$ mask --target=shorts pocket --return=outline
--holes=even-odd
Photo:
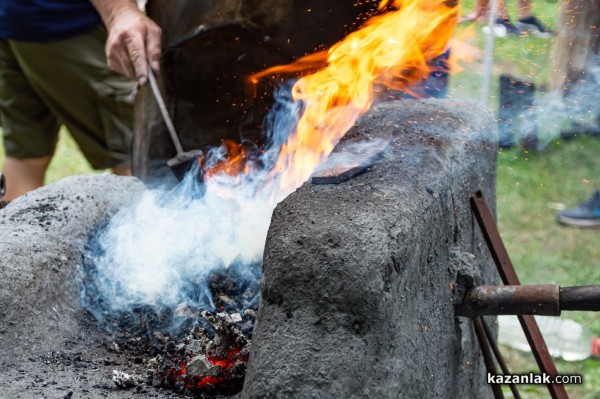
[[[133,132],[133,103],[131,95],[134,86],[133,82],[119,76],[111,76],[102,80],[91,81],[90,84],[98,97],[97,105],[104,135],[104,139],[108,150],[119,158],[123,155],[129,157]]]

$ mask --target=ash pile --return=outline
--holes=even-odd
[[[197,324],[192,329],[190,333],[182,340],[176,341],[159,333],[154,334],[162,343],[162,353],[150,361],[148,367],[148,374],[153,386],[173,389],[189,396],[199,396],[219,394],[235,394],[242,390],[250,349],[250,339],[239,330],[238,326],[243,320],[239,313],[230,314],[225,312],[217,313],[203,311],[201,315],[204,320],[210,324],[213,333]],[[254,314],[252,310],[245,310],[246,315]]]
[[[97,231],[92,235],[85,252],[82,277],[82,301],[86,309],[108,330],[116,336],[116,342],[126,342],[126,337],[145,336],[154,356],[147,363],[145,377],[127,369],[113,371],[112,381],[118,388],[125,389],[146,385],[172,390],[187,396],[200,397],[236,394],[242,390],[247,365],[258,304],[261,264],[249,265],[236,263],[228,268],[222,267],[212,271],[208,276],[194,283],[186,290],[184,299],[176,307],[158,306],[143,304],[119,311],[110,308],[106,302],[105,293],[98,289],[98,277],[93,255],[98,253]]]
[[[201,397],[218,394],[230,395],[240,392],[243,386],[258,303],[257,299],[258,282],[240,288],[240,279],[235,279],[236,269],[230,272],[225,270],[213,273],[208,284],[214,299],[215,308],[220,312],[202,311],[184,302],[176,308],[174,316],[194,323],[187,335],[180,339],[172,335],[154,331],[153,335],[160,351],[159,355],[149,361],[147,372],[151,386],[171,389],[189,396]]]

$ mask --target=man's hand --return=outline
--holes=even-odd
[[[158,72],[159,68],[159,60],[161,52],[161,30],[156,23],[139,11],[135,1],[129,0],[91,0],[101,16],[108,30],[109,34],[106,44],[106,51],[108,66],[112,69],[127,76],[143,85],[147,80],[147,68],[149,64],[152,69]]]

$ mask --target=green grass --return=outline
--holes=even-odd
[[[514,76],[531,81],[543,89],[547,86],[551,75],[551,54],[554,40],[546,38],[539,38],[533,35],[521,38],[510,37],[502,38],[496,38],[494,42],[494,65],[493,69],[494,77],[498,77],[500,73],[509,73]],[[481,96],[481,88],[483,80],[483,51],[486,46],[487,36],[481,32],[481,24],[468,23],[459,25],[457,39],[476,49],[482,50],[477,56],[475,60],[467,63],[460,63],[464,70],[452,76],[451,86],[452,84],[451,96],[459,98],[473,98],[479,100]],[[552,29],[556,29],[559,14],[557,3],[544,0],[533,1],[533,12],[540,20]],[[491,93],[489,105],[493,108],[497,107],[498,98],[497,94],[498,88],[497,79],[492,79]],[[517,20],[516,1],[507,1],[509,14],[513,22]],[[473,9],[475,0],[468,0],[461,3],[463,14],[467,14]]]
[[[47,179],[47,183],[52,183],[70,175],[89,173],[94,172],[89,164],[80,151],[78,146],[65,129],[62,129],[60,133],[59,144],[57,148],[55,156],[50,164],[46,179]]]
[[[572,141],[554,140],[544,151],[527,153],[520,150],[500,151],[498,160],[497,205],[500,231],[523,284],[554,283],[565,286],[575,285],[600,284],[600,230],[583,230],[561,227],[556,223],[555,216],[557,209],[576,205],[589,197],[596,188],[600,187],[600,139],[583,137]],[[540,91],[544,91],[551,79],[551,57],[554,40],[532,37],[522,38],[509,37],[495,40],[493,76],[489,106],[496,111],[498,107],[498,78],[501,73],[507,73],[534,82]],[[483,52],[487,38],[476,23],[459,26],[457,39],[478,50],[479,58],[462,64],[464,70],[451,77],[450,95],[455,98],[481,99]],[[567,387],[571,398],[600,398],[600,360],[590,359],[580,362],[556,361],[560,373],[567,374],[583,374],[584,385]],[[512,372],[537,372],[537,367],[531,354],[525,354],[504,347]],[[534,0],[533,13],[555,30],[559,15],[557,2]],[[600,317],[596,313],[580,312],[562,314],[581,323],[596,335],[600,335]],[[527,386],[520,389],[524,398],[548,398],[549,394],[544,386]],[[462,1],[463,13],[467,13],[473,8],[474,0]],[[507,1],[513,22],[516,18],[516,1]],[[506,396],[511,398],[510,391],[506,390]]]
[[[80,151],[77,145],[65,129],[61,129],[59,140],[55,154],[47,172],[46,179],[47,184],[55,182],[67,176],[94,172]],[[0,144],[0,171],[2,167],[4,158],[4,148]]]
[[[597,173],[600,163],[600,138],[581,138],[568,142],[556,141],[543,152],[526,154],[519,150],[500,151],[498,162],[497,202],[499,227],[509,253],[523,284],[555,283],[563,286],[600,284],[600,231],[575,229],[562,227],[556,223],[555,214],[557,208],[572,206],[588,198],[595,188],[600,186],[600,177]],[[568,391],[572,398],[600,398],[600,362],[594,358],[583,362],[558,362],[558,371],[563,374],[584,374],[584,384],[580,386],[569,386]],[[532,356],[504,348],[510,360],[509,366],[513,372],[526,372],[538,370]],[[596,335],[600,335],[600,318],[597,313],[581,312],[564,312],[563,316],[582,323]],[[548,394],[544,387],[530,386],[524,394],[524,398],[546,398]]]
[[[523,283],[555,283],[563,285],[600,284],[600,230],[582,230],[560,227],[555,220],[556,208],[575,205],[588,197],[596,187],[600,187],[600,139],[581,138],[568,142],[555,141],[542,152],[526,154],[519,150],[500,151],[498,162],[498,212],[500,229],[509,252]],[[546,86],[551,75],[551,60],[552,40],[529,37],[498,39],[495,47],[494,82],[500,73],[507,72],[531,79],[539,86]],[[71,174],[89,173],[91,170],[74,143],[65,133],[61,131],[61,138],[47,177],[48,184]],[[600,362],[593,358],[582,362],[557,362],[559,371],[564,374],[583,373],[584,385],[567,387],[571,398],[591,399],[600,397]],[[457,98],[480,98],[482,63],[480,59],[464,66],[465,70],[451,77],[451,96]],[[504,348],[512,369],[516,372],[526,372],[538,370],[531,356]],[[534,13],[549,25],[555,28],[557,19],[557,3],[541,0],[534,2]],[[600,335],[600,316],[590,313],[568,313],[564,315],[589,327],[595,335]],[[467,42],[475,48],[484,49],[485,37],[478,26],[471,24],[458,28],[462,36],[472,30],[473,36]],[[524,398],[549,398],[544,386],[532,386],[521,389]],[[497,108],[497,84],[493,84],[490,102],[491,108]],[[466,11],[471,10],[475,0],[469,0],[462,3]],[[4,157],[0,147],[0,166]],[[514,1],[508,1],[509,7],[514,7]]]

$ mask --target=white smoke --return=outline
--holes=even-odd
[[[146,191],[135,205],[120,210],[97,239],[103,253],[93,256],[97,274],[96,286],[112,310],[126,310],[134,305],[145,304],[157,307],[175,308],[179,304],[186,301],[205,307],[211,300],[205,289],[196,289],[196,293],[190,293],[190,287],[202,287],[204,279],[211,271],[231,265],[235,262],[251,265],[261,261],[266,236],[274,206],[270,199],[270,190],[256,190],[255,184],[241,184],[233,177],[222,175],[208,181],[205,186],[205,194],[196,199],[193,192],[199,189],[195,176],[190,173],[172,193],[158,190]]]
[[[89,292],[84,294],[84,303],[101,320],[103,312],[127,312],[141,306],[152,306],[159,314],[162,308],[173,310],[183,304],[202,309],[210,309],[214,306],[205,280],[210,273],[237,265],[238,278],[258,279],[253,267],[261,263],[265,242],[273,211],[278,202],[284,199],[294,188],[286,190],[264,170],[258,170],[241,178],[222,174],[200,183],[194,170],[172,191],[150,190],[144,192],[136,203],[120,210],[98,234],[90,257],[94,265],[93,286],[95,300],[85,300]],[[343,146],[327,163],[330,167],[358,165],[357,160],[372,162],[379,158],[390,140],[375,139]],[[103,309],[97,309],[99,297]]]
[[[544,147],[554,140],[560,137],[561,133],[569,131],[579,133],[592,131],[597,132],[599,128],[600,104],[600,56],[595,56],[590,61],[583,78],[572,84],[569,92],[564,95],[559,92],[551,92],[538,95],[532,109],[524,112],[520,119],[521,128],[520,130],[523,137],[537,134],[539,146]]]
[[[271,217],[276,204],[297,188],[281,188],[278,180],[268,173],[272,167],[283,144],[296,127],[303,105],[293,101],[290,94],[293,81],[275,92],[275,105],[264,123],[268,131],[268,143],[258,161],[249,163],[250,172],[236,177],[223,173],[209,178],[204,182],[198,181],[199,169],[198,164],[172,191],[152,190],[145,191],[136,203],[120,210],[94,238],[95,242],[87,255],[93,265],[93,276],[87,278],[88,287],[84,284],[83,300],[86,307],[101,318],[104,312],[126,312],[134,307],[148,305],[158,309],[173,309],[184,303],[200,308],[209,309],[214,305],[205,279],[211,272],[235,265],[245,265],[237,272],[244,274],[244,269],[260,264]],[[209,151],[206,164],[211,164],[223,159],[225,152],[221,146]],[[258,278],[248,271],[253,279]]]
[[[246,165],[249,171],[234,177],[224,173],[209,177],[203,182],[198,181],[199,163],[174,190],[147,190],[134,205],[121,209],[93,238],[87,256],[91,261],[92,267],[84,266],[83,303],[98,319],[104,319],[106,314],[115,316],[149,306],[159,315],[166,309],[174,314],[177,308],[188,306],[199,309],[213,309],[214,305],[208,285],[208,277],[216,271],[233,270],[238,278],[256,282],[258,278],[256,265],[260,265],[273,210],[277,204],[298,187],[285,187],[281,183],[285,165],[277,164],[277,171],[273,170],[281,149],[295,129],[304,108],[302,102],[291,99],[291,89],[294,82],[290,82],[275,93],[275,103],[264,124],[268,137],[266,146],[251,157]],[[357,159],[373,161],[375,155],[387,145],[388,140],[374,140],[345,146],[332,160],[335,166],[346,165],[353,166]],[[203,164],[211,165],[224,160],[226,152],[222,146],[210,151]],[[355,119],[356,110],[350,109],[346,116],[350,121],[339,126],[351,126]],[[335,115],[342,115],[338,109],[334,109]]]

